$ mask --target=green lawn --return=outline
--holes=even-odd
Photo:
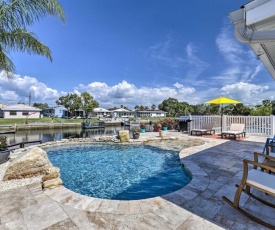
[[[0,125],[8,125],[21,124],[25,124],[26,122],[26,118],[9,119],[5,118],[0,118]],[[83,122],[83,119],[74,119],[54,118],[53,123],[79,123]],[[45,117],[41,118],[28,118],[27,121],[29,123],[48,122],[52,122],[52,118],[48,117]],[[144,120],[154,121],[166,119],[163,116],[162,118],[156,117],[142,117],[139,119]],[[89,121],[94,122],[98,122],[99,120],[95,118],[90,118]],[[174,119],[176,118],[172,118],[170,119]]]
[[[18,118],[14,119],[0,118],[0,125],[20,124],[25,124],[26,122],[26,118]],[[53,121],[53,123],[79,123],[83,122],[83,119],[71,119],[55,118]],[[52,118],[48,117],[43,117],[45,118],[28,118],[27,121],[28,123],[43,122],[52,122]],[[88,119],[89,121],[94,122],[98,121],[98,119],[94,118],[90,118],[92,119]]]

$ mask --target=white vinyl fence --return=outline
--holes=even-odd
[[[266,136],[273,137],[275,133],[275,116],[271,115],[272,116],[235,116],[223,115],[222,117],[217,115],[209,116],[200,116],[192,115],[192,120],[190,123],[190,129],[197,129],[201,128],[203,123],[214,123],[214,128],[217,134],[221,132],[221,123],[222,125],[222,131],[229,130],[229,128],[232,123],[236,123],[245,124],[245,129],[246,133],[250,135],[261,136]]]

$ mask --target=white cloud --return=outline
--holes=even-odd
[[[18,103],[19,101],[27,103],[30,92],[32,97],[32,102],[42,102],[46,103],[50,101],[56,101],[60,96],[65,94],[65,92],[58,92],[57,90],[50,88],[45,84],[41,82],[39,82],[36,78],[27,76],[23,76],[12,74],[9,80],[6,75],[3,71],[0,74],[0,89],[1,91],[0,96],[0,100],[9,104]]]
[[[173,86],[177,88],[182,88],[183,86],[184,85],[180,84],[178,82],[173,85]]]
[[[264,99],[269,99],[263,97],[263,93],[268,91],[269,90],[269,86],[265,85],[265,86],[258,85],[242,82],[238,82],[238,83],[227,85],[221,88],[221,94],[227,97],[228,97],[239,100],[245,104],[256,104],[260,103]]]
[[[186,62],[181,56],[175,55],[175,54],[171,52],[171,50],[173,47],[173,41],[171,37],[169,35],[167,40],[163,42],[159,42],[159,43],[150,47],[149,46],[149,51],[151,59],[156,62],[174,69],[174,68],[178,68],[182,66]]]
[[[208,63],[202,60],[196,55],[198,48],[194,44],[190,42],[186,45],[185,50],[178,49],[179,45],[169,36],[168,36],[167,40],[159,43],[149,48],[149,54],[151,59],[158,67],[157,69],[158,71],[164,67],[170,67],[171,76],[170,74],[169,78],[174,78],[180,75],[184,75],[181,77],[181,81],[187,83],[194,83],[196,78],[205,70],[209,67]],[[164,72],[168,69],[164,68]]]
[[[192,94],[196,91],[194,87],[186,87],[181,84],[176,83],[172,86],[168,87],[143,87],[143,86],[139,88],[133,85],[124,80],[116,85],[112,86],[108,86],[107,84],[98,82],[91,83],[87,85],[80,84],[76,89],[76,90],[89,92],[99,103],[101,107],[105,107],[106,108],[114,106],[118,106],[123,105],[133,109],[135,105],[139,105],[150,106],[153,104],[159,105],[164,99],[166,99],[170,97],[178,99],[180,101],[186,101],[191,98],[192,98]]]
[[[260,71],[262,67],[261,61],[258,61],[256,57],[251,50],[248,45],[244,45],[239,42],[234,36],[233,30],[231,24],[230,26],[226,23],[219,34],[216,39],[216,43],[218,50],[225,61],[223,70],[216,76],[211,77],[212,80],[216,80],[215,84],[221,84],[221,85],[234,83],[238,81],[251,82],[254,78]]]
[[[186,50],[187,56],[186,58],[189,65],[188,72],[187,70],[186,80],[187,78],[189,82],[193,82],[201,73],[209,67],[209,64],[203,61],[197,56],[195,54],[197,49],[192,43],[188,43],[187,47],[186,45]]]

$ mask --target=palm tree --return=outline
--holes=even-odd
[[[0,0],[0,69],[5,70],[7,73],[15,70],[15,66],[9,56],[9,51],[15,51],[26,52],[30,54],[36,54],[44,56],[52,61],[51,51],[48,47],[38,40],[35,34],[27,30],[27,26],[31,26],[35,22],[48,15],[57,16],[63,21],[65,20],[64,12],[57,0]]]

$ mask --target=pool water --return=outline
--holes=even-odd
[[[153,146],[139,145],[100,144],[83,144],[75,146],[72,145],[45,149],[50,160],[55,166],[60,168],[61,177],[64,186],[71,190],[84,195],[100,198],[122,200],[132,200],[143,199],[163,195],[177,190],[183,187],[190,182],[191,176],[182,166],[179,159],[178,151],[164,150]]]

